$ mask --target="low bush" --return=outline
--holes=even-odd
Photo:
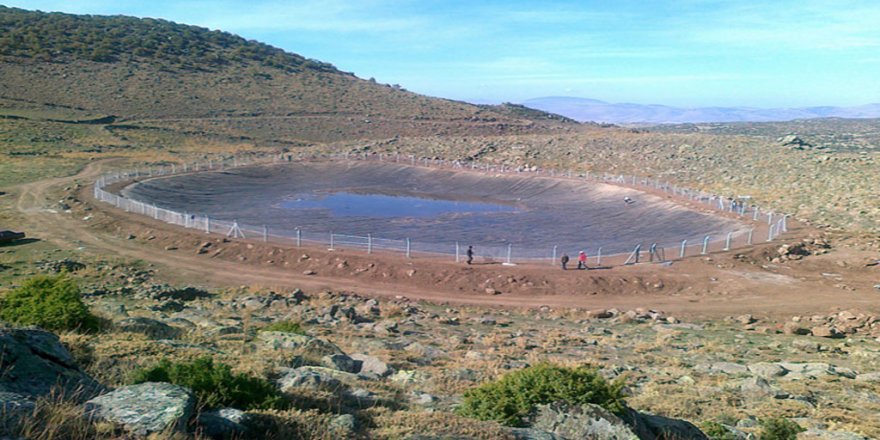
[[[211,357],[203,357],[190,362],[173,363],[167,359],[163,359],[155,367],[136,370],[132,379],[132,383],[155,382],[167,382],[183,386],[192,390],[198,401],[199,406],[206,408],[232,407],[244,410],[259,409],[283,409],[287,407],[287,403],[281,394],[271,383],[264,379],[243,374],[233,374],[230,366],[222,363],[214,363]]]
[[[561,401],[574,405],[590,403],[599,405],[614,413],[622,413],[625,407],[621,391],[624,384],[620,381],[608,382],[595,369],[587,367],[568,368],[547,363],[544,363],[510,373],[495,381],[486,383],[464,393],[464,401],[457,411],[460,415],[481,420],[493,420],[508,426],[524,426],[529,415],[535,405],[552,403]]]
[[[305,335],[305,331],[299,323],[294,321],[279,321],[271,324],[259,330],[261,331],[265,331],[292,333],[303,335]]]
[[[798,433],[806,431],[796,423],[790,420],[783,418],[773,418],[771,419],[766,419],[761,422],[761,429],[760,440],[796,440]]]
[[[33,325],[55,332],[72,330],[87,331],[96,331],[100,325],[99,319],[90,313],[80,296],[80,291],[76,283],[65,275],[51,276],[40,275],[31,278],[24,282],[22,286],[12,290],[0,298],[0,319],[13,324],[22,326]]]
[[[701,423],[701,430],[712,440],[737,440],[738,438],[736,435],[720,423],[712,421]]]

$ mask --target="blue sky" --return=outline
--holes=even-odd
[[[542,96],[579,96],[614,102],[654,103],[681,106],[731,106],[784,107],[821,105],[853,105],[880,102],[880,2],[836,0],[723,1],[709,0],[651,1],[557,1],[313,0],[165,0],[139,1],[117,0],[30,0],[2,2],[8,6],[75,13],[132,15],[159,18],[228,31],[336,65],[340,69],[385,83],[397,83],[410,90],[434,96],[479,102],[519,101]]]

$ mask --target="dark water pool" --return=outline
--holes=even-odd
[[[394,196],[375,194],[359,194],[344,192],[337,192],[324,195],[299,195],[282,203],[281,207],[289,209],[322,209],[329,210],[333,216],[340,217],[412,217],[416,218],[433,217],[452,214],[506,213],[517,212],[516,208],[512,206],[499,204],[425,198],[406,196]]]

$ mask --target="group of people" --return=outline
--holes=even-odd
[[[577,270],[588,270],[589,268],[587,264],[587,255],[585,251],[580,251],[578,255],[577,262]],[[466,252],[466,264],[471,265],[473,262],[474,253],[473,246],[469,246]],[[563,253],[560,259],[562,270],[567,270],[567,264],[569,263],[570,259],[567,254]]]
[[[577,270],[588,270],[589,268],[587,264],[587,256],[585,251],[580,251],[578,255],[577,262]],[[562,270],[567,270],[567,265],[570,260],[569,256],[566,254],[564,252],[560,259]]]

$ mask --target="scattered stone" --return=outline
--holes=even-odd
[[[257,338],[260,348],[271,350],[286,350],[299,351],[304,355],[319,359],[325,356],[344,354],[344,352],[335,345],[325,340],[306,335],[282,332],[259,332]]]
[[[313,390],[335,391],[343,387],[341,381],[331,376],[322,374],[316,371],[299,369],[281,369],[285,373],[275,382],[280,390],[287,393],[293,392],[298,388],[303,388]]]
[[[316,272],[312,270],[306,270],[302,273],[305,275],[309,276],[316,275]]]
[[[97,397],[85,403],[85,416],[94,419],[101,419],[123,425],[125,429],[139,436],[144,436],[169,430],[183,430],[193,413],[195,400],[187,389],[173,384],[156,382],[149,382],[141,384],[121,387],[114,391]]]
[[[799,322],[789,321],[784,324],[783,329],[783,334],[796,335],[810,335],[811,333],[810,329],[801,325]]]
[[[761,377],[750,377],[743,381],[740,386],[740,391],[746,399],[759,400],[767,397],[778,398],[787,398],[788,394],[780,392],[772,387],[767,380]]]
[[[694,370],[705,373],[714,374],[718,374],[718,373],[730,375],[739,375],[748,373],[749,369],[745,365],[728,362],[717,362],[709,364],[703,364],[695,366]]]
[[[356,424],[356,420],[352,414],[342,414],[331,419],[329,423],[329,429],[335,434],[336,438],[348,438],[356,432],[357,425]]]
[[[393,370],[388,365],[388,364],[380,360],[376,357],[365,354],[353,354],[350,358],[361,362],[360,374],[374,375],[380,377],[384,377],[392,374]]]
[[[202,434],[214,439],[229,439],[246,437],[248,424],[251,420],[252,416],[238,409],[232,408],[224,408],[220,409],[202,412],[198,417],[197,422],[201,430]]]
[[[114,323],[114,327],[118,330],[123,332],[143,334],[153,339],[174,339],[180,336],[181,331],[162,322],[154,319],[142,317],[133,317],[121,320]]]
[[[761,363],[748,364],[748,370],[753,374],[764,379],[770,379],[783,376],[789,371],[778,364],[773,363],[761,362]]]
[[[811,331],[812,335],[817,337],[832,338],[843,338],[845,335],[836,328],[827,325],[825,326],[812,327]]]
[[[797,435],[798,440],[869,440],[869,438],[858,434],[848,432],[836,431],[830,431],[814,429],[810,429]]]
[[[363,363],[344,354],[335,354],[333,355],[329,355],[322,357],[321,362],[322,366],[333,369],[350,373],[358,373],[361,369]]]

